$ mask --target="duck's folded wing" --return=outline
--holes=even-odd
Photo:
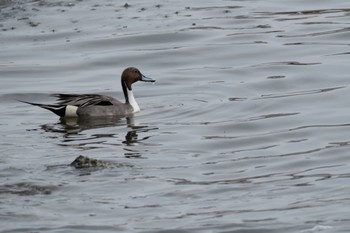
[[[96,105],[101,105],[105,106],[110,105],[120,104],[121,103],[112,97],[102,95],[92,94],[53,94],[52,96],[57,98],[57,104],[62,105],[73,105],[79,107],[89,106]]]

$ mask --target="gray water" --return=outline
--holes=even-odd
[[[145,1],[137,0],[128,2],[87,0],[83,1],[4,1],[0,2],[0,134],[0,228],[1,232],[228,232],[295,232],[300,233],[323,232],[350,232],[349,160],[350,130],[349,106],[350,4],[347,0],[333,1],[228,0],[216,1]],[[43,103],[52,103],[51,93],[99,93],[123,99],[120,83],[120,74],[127,66],[136,66],[146,75],[158,81],[154,84],[138,83],[133,86],[136,98],[142,110],[132,117],[116,119],[112,121],[62,122],[52,113],[17,101],[17,99]],[[117,166],[104,169],[76,169],[68,165],[79,155],[110,162]]]

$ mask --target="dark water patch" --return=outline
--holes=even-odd
[[[201,10],[208,10],[223,9],[238,9],[243,7],[241,6],[230,5],[226,6],[213,6],[197,7],[190,7],[186,9],[191,10],[196,10],[194,11],[198,10],[200,11]]]
[[[26,170],[24,169],[19,168],[14,166],[15,167],[10,167],[2,168],[0,172],[0,177],[5,178],[15,177],[20,175],[22,176],[26,174]],[[3,163],[5,163],[5,161],[1,161],[0,159],[0,164]],[[6,146],[6,144],[1,144],[4,146]]]
[[[224,28],[216,26],[194,26],[187,29],[196,29],[207,30],[211,30],[215,29],[219,30],[223,30]]]
[[[87,48],[93,46],[94,49],[101,48],[99,49],[114,47],[115,49],[120,48],[124,50],[129,49],[129,44],[135,44],[135,45],[139,44],[137,47],[133,46],[132,50],[138,49],[143,50],[148,48],[153,45],[152,49],[153,48],[156,50],[164,48],[164,44],[168,45],[170,49],[179,47],[175,45],[182,44],[179,48],[183,47],[184,43],[191,40],[198,38],[198,39],[202,36],[183,32],[181,33],[175,32],[177,33],[169,33],[142,34],[134,35],[127,35],[110,38],[106,38],[102,39],[100,38],[93,40],[81,41],[76,47],[83,48]],[[142,44],[137,43],[142,41]]]
[[[232,139],[235,139],[239,137],[229,136],[224,136],[226,135],[222,136],[203,136],[203,139],[210,139],[208,140],[215,139],[230,139],[228,140]]]
[[[40,22],[29,21],[27,22],[29,26],[33,27],[37,27],[40,23]]]
[[[234,161],[236,162],[244,160],[256,160],[265,159],[278,158],[287,157],[302,156],[314,154],[321,151],[331,149],[330,147],[326,146],[325,147],[319,148],[314,148],[309,150],[297,151],[291,153],[279,154],[272,154],[260,156],[254,156],[244,157],[233,159],[232,158],[231,162]],[[233,151],[224,154],[233,154],[241,152],[245,152],[258,151],[264,150],[276,147],[278,145],[271,145],[267,146],[258,148],[253,148],[241,150]]]
[[[229,100],[227,101],[243,101],[247,100],[247,98],[241,97],[231,97],[227,99]]]
[[[293,21],[298,20],[296,21],[302,20],[306,20],[310,18],[311,17],[296,17],[290,18],[291,17],[287,18],[279,18],[274,20],[279,21],[283,21],[281,22],[286,21]]]
[[[334,91],[345,88],[345,86],[341,87],[323,88],[319,89],[311,90],[309,90],[293,92],[281,94],[267,94],[261,95],[261,97],[256,99],[278,98],[291,97],[302,95],[319,94],[321,93]]]
[[[169,182],[174,182],[175,185],[200,185],[198,186],[207,185],[211,185],[215,184],[217,185],[234,184],[238,184],[255,183],[259,183],[259,179],[263,179],[267,178],[276,177],[280,175],[279,173],[273,173],[269,174],[250,177],[241,178],[231,179],[216,180],[206,181],[196,181],[185,179],[177,179],[169,180]]]
[[[36,1],[26,1],[22,0],[16,1],[12,1],[2,0],[0,3],[0,10],[1,14],[0,18],[4,19],[11,18],[16,18],[19,20],[25,20],[36,15],[41,11],[43,7],[72,7],[76,5],[71,1],[54,1],[56,2],[48,1],[42,1],[44,0]],[[74,1],[77,2],[79,1]]]
[[[336,24],[340,24],[342,23],[334,22],[303,22],[299,24],[306,25],[323,25]]]
[[[275,113],[273,114],[268,114],[254,117],[250,117],[247,121],[253,121],[266,119],[280,117],[292,116],[300,114],[301,113]]]
[[[239,32],[226,35],[228,36],[232,36],[247,35],[263,34],[279,33],[284,32],[286,31],[283,30],[271,30],[267,31],[262,31],[246,32]]]
[[[33,183],[18,183],[14,184],[0,185],[0,193],[1,195],[8,194],[14,194],[22,196],[42,195],[49,195],[53,192],[52,191],[56,190],[56,187],[52,186],[45,186],[37,185]]]
[[[329,46],[349,46],[349,44],[341,43],[332,43],[316,42],[293,42],[289,43],[282,44],[284,45],[312,45]]]
[[[295,61],[280,61],[282,62],[278,62],[264,63],[260,64],[252,66],[252,67],[265,66],[276,66],[283,65],[300,66],[317,65],[322,64],[320,63],[315,63],[317,62],[311,63],[306,63]]]
[[[309,125],[301,126],[294,128],[290,129],[290,131],[305,129],[312,128],[327,128],[342,127],[340,128],[346,127],[350,127],[350,124],[325,124],[321,125]]]
[[[298,34],[290,35],[277,35],[277,37],[286,38],[290,38],[307,37],[314,37],[328,35],[333,35],[335,34],[348,32],[350,31],[350,27],[343,27],[345,28],[331,30],[319,32],[313,33]]]
[[[81,1],[77,0],[69,1],[66,0],[62,1],[56,1],[54,2],[45,0],[41,0],[39,1],[34,1],[36,6],[43,7],[56,7],[58,6],[63,7],[61,6],[67,7],[71,7],[75,6],[75,3],[72,2],[76,2],[77,3]]]
[[[268,76],[267,79],[282,79],[287,77],[283,75],[275,75],[273,76]]]
[[[342,53],[332,54],[328,56],[333,56],[346,55],[350,55],[350,52],[344,52]]]
[[[6,230],[2,232],[5,233],[14,233],[29,232],[33,233],[42,232],[53,232],[57,233],[72,232],[80,233],[91,232],[116,232],[125,231],[126,229],[120,226],[110,226],[95,224],[97,225],[90,224],[87,222],[83,224],[65,224],[61,226],[53,227],[54,226],[40,227],[14,227],[9,230]],[[94,216],[90,216],[88,217],[92,217]]]
[[[341,8],[337,9],[324,9],[306,10],[297,11],[273,12],[255,12],[260,14],[277,15],[314,15],[339,13],[345,13],[350,12],[350,8]]]

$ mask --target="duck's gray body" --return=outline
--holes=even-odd
[[[140,111],[140,109],[134,97],[131,86],[135,82],[139,81],[152,82],[156,81],[142,75],[140,71],[133,67],[129,67],[122,72],[121,82],[125,99],[125,104],[112,97],[94,94],[54,94],[52,96],[57,98],[57,103],[50,105],[34,103],[23,101],[23,102],[37,106],[51,111],[61,117],[78,117],[83,118],[90,117],[113,116],[125,116]]]
[[[125,105],[124,107],[112,106],[85,106],[87,107],[78,108],[77,113],[78,117],[89,117],[108,116],[126,116],[131,114],[135,112],[134,111],[131,105]]]
[[[129,115],[137,111],[129,102],[123,103],[112,97],[108,96],[92,94],[85,94],[81,95],[71,94],[55,94],[54,96],[58,98],[58,104],[61,106],[66,106],[65,113],[66,117],[74,117],[74,111],[73,115],[69,115],[68,110],[69,106],[74,106],[78,107],[76,111],[76,115],[80,117],[86,117],[109,116],[120,116]]]

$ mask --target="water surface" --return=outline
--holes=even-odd
[[[350,79],[349,53],[350,7],[347,1],[328,2],[276,1],[136,1],[126,3],[88,0],[82,1],[1,1],[0,6],[0,75],[1,79],[0,100],[1,155],[0,160],[0,229],[4,232],[269,232],[349,232],[349,173],[348,148],[350,144],[348,100]],[[97,93],[109,95],[122,99],[119,77],[124,68],[135,65],[146,75],[157,80],[156,84],[138,83],[134,86],[135,95],[142,111],[128,118],[62,122],[50,112],[17,102],[16,99],[45,103],[55,101],[49,95],[53,93]],[[106,169],[76,169],[68,165],[79,155],[110,162],[118,166]]]

